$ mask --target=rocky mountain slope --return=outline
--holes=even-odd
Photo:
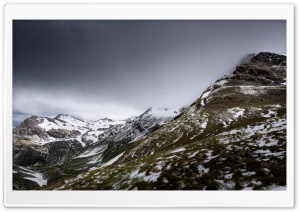
[[[61,163],[75,156],[87,146],[98,141],[98,136],[111,126],[126,123],[123,121],[115,121],[108,119],[103,119],[93,122],[87,122],[71,116],[63,115],[59,115],[54,118],[52,118],[33,116],[25,120],[17,127],[13,130],[14,142],[14,163],[20,165],[30,165],[38,163],[46,163],[50,164]]]
[[[166,123],[180,112],[163,108],[158,109],[151,108],[141,115],[125,121],[117,121],[109,119],[101,119],[97,121],[86,121],[66,115],[59,115],[53,118],[33,116],[25,120],[17,127],[13,130],[14,142],[13,146],[14,178],[14,189],[32,189],[43,184],[40,182],[48,183],[64,177],[69,176],[104,165],[106,161],[112,158],[120,149],[124,149],[130,141],[132,142],[139,137],[142,137],[162,125]],[[31,175],[39,176],[39,181]]]
[[[132,143],[128,142],[126,148],[116,148],[117,155],[100,168],[83,172],[76,176],[66,178],[43,187],[43,189],[70,190],[254,190],[279,190],[286,189],[286,59],[284,55],[262,52],[253,56],[249,62],[239,65],[233,73],[218,80],[204,91],[202,95],[184,112],[152,132]]]

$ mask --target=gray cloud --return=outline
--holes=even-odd
[[[181,21],[176,21],[13,21],[13,103],[14,111],[40,115],[54,115],[60,113],[65,113],[89,119],[97,119],[103,117],[108,117],[121,119],[133,115],[137,115],[151,106],[158,107],[181,107],[190,104],[201,95],[204,89],[220,77],[233,71],[235,67],[246,54],[256,52],[267,51],[286,54],[286,21],[275,20],[271,21]]]

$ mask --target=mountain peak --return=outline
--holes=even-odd
[[[268,52],[261,52],[255,55],[254,55],[250,61],[251,62],[259,62],[264,63],[270,65],[275,65],[286,66],[286,56],[284,55]]]
[[[54,119],[58,119],[66,117],[71,117],[71,116],[63,114],[58,114],[57,117],[56,115]]]
[[[94,122],[102,122],[100,121],[105,122],[114,122],[114,120],[109,118],[100,118],[102,119],[98,119],[98,120]]]
[[[63,114],[59,114],[53,119],[64,120],[62,121],[73,120],[77,120],[83,122],[85,122],[85,120],[81,119],[80,118],[69,115]]]

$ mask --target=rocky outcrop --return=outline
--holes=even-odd
[[[52,129],[48,131],[47,130],[47,134],[52,137],[57,138],[64,139],[69,138],[73,138],[78,136],[81,135],[80,131],[76,130],[57,129]]]
[[[36,143],[29,140],[19,140],[14,143],[13,152],[13,163],[19,165],[23,166],[38,165],[45,165],[45,164],[49,165],[58,163],[62,163],[74,157],[80,153],[84,148],[78,142],[73,140],[54,142],[47,143],[42,145]]]
[[[22,122],[19,125],[19,126],[14,129],[12,133],[19,137],[20,137],[37,136],[41,138],[42,139],[47,139],[47,134],[45,130],[38,126],[38,125],[42,123],[42,120],[37,116],[31,116],[31,117],[26,119]]]
[[[275,54],[273,53],[263,52],[254,56],[248,63],[237,66],[235,71],[232,73],[236,76],[232,76],[232,79],[239,80],[239,81],[244,80],[248,81],[248,83],[254,84],[273,85],[279,85],[286,82],[286,56],[282,55]]]

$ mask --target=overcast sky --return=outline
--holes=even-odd
[[[124,21],[58,21],[14,20],[13,25],[13,107],[15,119],[21,119],[32,114],[44,116],[53,116],[60,113],[67,114],[90,120],[95,120],[105,117],[121,119],[140,114],[150,107],[165,107],[178,108],[189,105],[200,96],[205,89],[223,75],[232,73],[243,57],[250,53],[265,51],[286,54],[286,25],[285,21],[180,21]]]

